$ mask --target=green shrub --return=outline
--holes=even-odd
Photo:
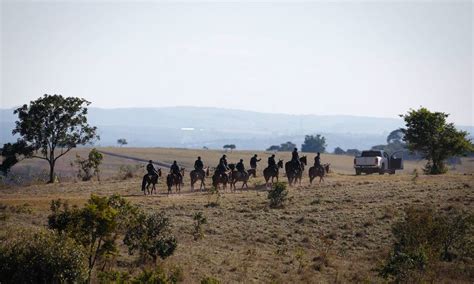
[[[51,209],[52,213],[48,218],[48,222],[49,228],[57,231],[61,234],[71,237],[78,243],[82,245],[87,253],[89,280],[94,267],[98,262],[102,262],[102,267],[117,254],[116,240],[118,236],[138,214],[138,208],[132,205],[127,201],[118,195],[114,195],[110,197],[100,197],[92,194],[86,205],[82,208],[75,207],[70,209],[67,203],[64,203],[60,200],[53,200],[51,204]]]
[[[133,224],[130,225],[125,234],[124,242],[127,246],[130,254],[132,254],[137,250],[143,260],[151,256],[155,264],[158,257],[165,258],[173,254],[177,246],[177,241],[171,230],[171,225],[168,217],[162,212],[158,213],[154,213],[150,215],[140,214]]]
[[[421,208],[410,207],[405,210],[406,215],[405,219],[394,224],[392,229],[395,240],[393,249],[385,263],[379,271],[380,275],[386,278],[392,277],[398,282],[412,282],[418,280],[433,270],[435,263],[442,261],[452,261],[457,258],[462,257],[473,257],[473,249],[472,236],[474,232],[474,215],[456,210],[451,210],[447,212],[436,211],[429,207],[419,207]]]
[[[74,241],[66,236],[62,236],[52,231],[46,230],[39,230],[34,232],[25,230],[15,230],[2,237],[0,241],[0,283],[45,283],[84,282],[86,275],[85,254],[81,247],[77,245]]]
[[[78,167],[78,177],[85,181],[90,180],[93,176],[97,176],[98,180],[100,180],[100,172],[99,167],[103,160],[103,156],[97,149],[93,148],[89,153],[87,159],[80,158],[80,155],[76,154],[76,159],[74,162]]]
[[[286,188],[286,184],[282,182],[277,182],[273,184],[273,189],[269,191],[267,199],[268,198],[269,199],[271,208],[280,208],[284,207],[284,203],[288,194],[288,192]]]

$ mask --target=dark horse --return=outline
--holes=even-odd
[[[229,183],[229,178],[227,174],[225,173],[221,175],[218,175],[215,171],[212,177],[212,183],[214,188],[218,189],[219,185],[222,184],[223,186],[223,190],[225,191],[228,181]]]
[[[238,182],[243,182],[241,188],[243,189],[244,185],[248,190],[248,186],[247,183],[249,179],[249,175],[248,173],[246,174],[235,170],[235,164],[230,164],[228,165],[231,171],[229,174],[230,185],[231,189],[235,190],[236,188],[235,184]]]
[[[201,181],[199,190],[202,190],[203,187],[205,191],[205,177],[208,177],[209,175],[209,168],[204,169],[206,170],[192,170],[190,173],[191,185],[191,189],[194,190],[194,184],[198,181],[200,180]]]
[[[295,183],[299,180],[300,185],[301,184],[302,176],[304,170],[304,166],[307,165],[307,158],[306,156],[302,156],[299,160],[300,160],[301,168],[297,166],[294,162],[290,161],[286,163],[285,164],[285,170],[287,178],[288,178],[288,182],[290,186]]]
[[[167,175],[166,181],[168,189],[168,194],[170,194],[172,190],[172,187],[174,184],[176,192],[180,193],[181,185],[183,184],[184,168],[181,168],[181,177],[180,177],[176,174],[171,173]]]
[[[318,168],[314,166],[309,168],[309,172],[310,184],[312,184],[312,182],[314,179],[314,178],[318,177],[320,178],[319,183],[324,180],[324,178],[325,174],[329,172],[330,164],[323,164],[322,167]]]
[[[268,167],[264,169],[263,173],[266,183],[266,187],[268,187],[268,182],[270,179],[271,177],[271,183],[273,186],[273,181],[276,176],[277,181],[278,183],[279,168],[283,168],[283,160],[279,160],[279,161],[276,168],[273,167],[271,168]]]
[[[144,175],[142,181],[142,190],[146,196],[147,192],[149,193],[147,194],[152,194],[154,190],[156,195],[156,185],[158,181],[158,177],[161,177],[162,174],[161,169],[159,169],[157,170],[158,174],[151,174],[153,175],[148,174]],[[152,188],[150,193],[149,186],[152,185]],[[146,192],[145,190],[146,188]]]
[[[248,169],[248,175],[253,177],[256,178],[256,169],[254,168],[250,168],[252,169]]]

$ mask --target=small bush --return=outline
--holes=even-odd
[[[129,165],[121,165],[119,169],[118,176],[119,179],[124,180],[129,179],[134,177],[139,169],[143,167],[139,165],[133,165],[135,166]]]
[[[379,271],[381,276],[385,278],[393,278],[398,282],[411,282],[419,280],[434,269],[435,264],[441,261],[452,261],[457,258],[462,257],[473,257],[473,246],[471,238],[474,232],[474,215],[454,210],[447,212],[436,211],[429,207],[422,207],[418,208],[412,207],[405,210],[406,215],[405,219],[394,224],[392,229],[395,239],[393,249],[386,262]]]
[[[97,275],[98,282],[102,284],[107,284],[111,283],[118,284],[123,284],[130,283],[131,277],[129,273],[127,272],[116,271],[112,270],[113,271],[109,271],[99,272]]]
[[[154,213],[150,215],[140,214],[134,224],[131,224],[126,232],[124,240],[124,244],[128,246],[129,253],[132,254],[136,251],[138,251],[142,260],[146,260],[150,256],[155,264],[158,257],[164,259],[173,254],[177,246],[177,241],[171,230],[171,224],[168,217],[162,212],[158,213]]]
[[[80,155],[76,154],[76,159],[74,162],[78,168],[78,172],[77,176],[84,181],[91,180],[93,176],[97,176],[98,180],[100,180],[100,172],[99,167],[103,160],[103,156],[97,149],[93,148],[89,153],[87,159],[80,158]]]
[[[202,238],[203,237],[202,226],[202,225],[207,223],[207,219],[206,218],[201,211],[197,213],[195,213],[193,217],[193,220],[195,220],[193,234],[194,240],[196,240],[196,241]]]
[[[64,283],[83,282],[86,278],[86,274],[85,255],[81,247],[68,237],[59,235],[53,231],[45,230],[39,230],[35,232],[24,230],[10,232],[0,239],[0,283]]]
[[[143,270],[140,274],[128,283],[134,283],[139,284],[143,283],[164,284],[173,284],[181,282],[184,280],[182,268],[180,267],[172,267],[169,271],[165,271],[162,266],[157,266],[154,270],[147,269]]]
[[[274,183],[273,188],[273,189],[269,191],[267,199],[268,198],[269,199],[271,208],[282,208],[284,207],[284,203],[287,197],[288,193],[287,189],[286,188],[286,184],[281,182]]]

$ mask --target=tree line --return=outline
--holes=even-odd
[[[19,115],[11,134],[20,136],[15,143],[5,143],[0,151],[2,157],[1,171],[5,176],[14,165],[24,158],[37,158],[47,161],[49,165],[49,182],[54,182],[55,178],[54,171],[57,160],[77,146],[91,144],[100,138],[97,132],[97,127],[89,125],[87,121],[87,107],[91,103],[85,99],[74,97],[64,97],[60,95],[45,95],[14,110],[14,114]],[[417,110],[410,109],[407,114],[401,115],[405,122],[405,127],[391,132],[387,138],[387,145],[378,145],[374,148],[390,151],[397,150],[406,150],[428,161],[425,169],[426,173],[437,174],[446,172],[446,162],[448,158],[472,153],[474,148],[467,132],[456,129],[453,123],[447,123],[448,114],[441,112],[432,112],[422,107]],[[300,150],[306,152],[326,152],[326,138],[319,134],[314,135],[306,135]],[[271,145],[266,151],[290,151],[297,146],[293,143],[288,141],[279,145]],[[350,154],[357,154],[357,149],[349,149],[345,151],[338,147],[334,152]],[[233,144],[226,144],[223,148],[232,150],[237,147]],[[127,145],[126,139],[118,139],[118,144]],[[95,162],[89,161],[93,168]]]

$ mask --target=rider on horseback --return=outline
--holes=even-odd
[[[215,174],[218,176],[222,176],[226,175],[227,168],[225,163],[225,159],[224,161],[221,157],[221,159],[218,166],[216,168]]]
[[[239,172],[245,176],[247,175],[247,172],[245,171],[244,162],[243,164],[243,159],[240,159],[239,163],[236,164],[236,168],[238,172]]]
[[[222,164],[224,165],[225,169],[225,171],[229,170],[227,161],[226,156],[225,154],[220,158],[219,165]]]
[[[175,175],[179,177],[180,181],[182,178],[182,174],[181,176],[180,168],[177,163],[177,161],[174,161],[170,168],[170,172]]]
[[[147,166],[146,167],[146,168],[148,175],[153,175],[151,176],[158,175],[158,173],[154,167],[153,164],[152,160],[149,160],[149,162]]]
[[[203,171],[204,166],[200,156],[199,156],[195,162],[194,165],[195,170],[199,171]]]
[[[314,159],[314,166],[318,168],[321,168],[322,167],[320,157],[320,152],[317,152],[317,154]]]
[[[257,162],[260,162],[261,160],[262,159],[258,159],[256,158],[258,157],[256,153],[250,160],[250,163],[251,169],[256,169],[257,167]]]
[[[275,155],[273,153],[272,156],[271,155],[268,159],[268,168],[271,169],[273,168],[274,169],[278,168],[277,167],[275,159]]]
[[[295,147],[292,153],[292,157],[291,162],[298,166],[299,167],[301,171],[301,165],[299,156],[298,151],[297,147],[296,149]]]

